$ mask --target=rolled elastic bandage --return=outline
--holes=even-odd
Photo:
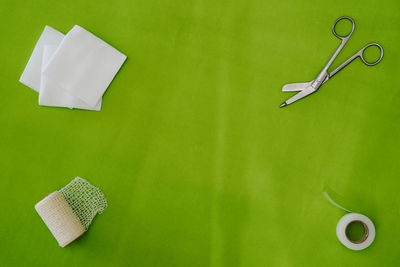
[[[107,202],[103,193],[97,188],[84,179],[77,177],[61,190],[53,192],[35,205],[36,210],[55,238],[61,247],[65,247],[86,232],[96,214],[100,214],[107,208]]]

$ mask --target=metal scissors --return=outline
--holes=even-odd
[[[359,56],[364,63],[369,66],[373,66],[377,64],[382,60],[383,56],[383,50],[382,46],[376,43],[369,43],[347,60],[338,67],[332,71],[333,72],[328,73],[328,69],[345,45],[351,36],[355,28],[355,24],[354,20],[350,17],[346,16],[342,16],[335,21],[332,28],[333,34],[342,41],[327,63],[315,79],[309,82],[303,83],[293,83],[284,85],[282,89],[283,92],[301,91],[280,105],[280,107],[284,107],[313,93],[317,91],[320,87],[337,73],[350,63]],[[366,49],[371,46],[377,46],[380,50],[380,55],[379,59],[375,62],[370,63],[366,61],[363,54]],[[352,24],[352,29],[350,33],[346,36],[342,36],[337,33],[335,29],[337,23],[344,19],[349,20]]]

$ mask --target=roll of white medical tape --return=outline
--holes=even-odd
[[[375,236],[375,228],[373,222],[369,218],[364,215],[357,213],[350,213],[343,216],[339,221],[337,225],[336,232],[338,238],[341,243],[348,248],[352,250],[362,250],[370,246],[374,240]],[[364,228],[364,235],[360,240],[354,241],[349,238],[347,234],[347,229],[350,224],[356,222],[358,222],[362,224]]]
[[[67,202],[64,197],[62,193],[55,191],[36,204],[35,207],[36,210],[51,232],[61,247],[65,247],[80,236],[85,232],[85,228],[82,224],[77,216]]]

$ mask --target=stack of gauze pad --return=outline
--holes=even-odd
[[[36,210],[51,232],[58,242],[61,247],[65,247],[87,231],[96,214],[101,214],[107,208],[107,201],[103,193],[97,188],[84,179],[77,177],[66,186],[61,189],[50,194],[34,206]]]
[[[99,111],[101,108],[103,94],[126,59],[126,56],[105,42],[81,27],[76,25],[65,35],[50,27],[46,26],[38,41],[19,81],[39,93],[39,105],[74,108]]]

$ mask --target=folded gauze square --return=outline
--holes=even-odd
[[[101,107],[101,98],[98,102],[93,108],[78,98],[73,96],[57,84],[57,82],[53,81],[45,76],[42,76],[41,80],[39,98],[39,105],[75,108],[100,111]],[[42,70],[46,66],[49,61],[56,50],[58,46],[54,45],[45,45],[43,53]]]
[[[20,82],[38,92],[39,92],[40,88],[41,75],[42,69],[42,61],[44,50],[45,45],[54,45],[58,46],[64,38],[64,35],[56,30],[48,26],[46,26],[39,39],[25,68],[23,73],[20,78]]]
[[[93,108],[99,101],[107,88],[127,57],[100,39],[84,29],[76,25],[65,37],[57,49],[52,56],[49,62],[45,67],[42,74],[47,78],[55,83],[71,95],[80,99]]]

